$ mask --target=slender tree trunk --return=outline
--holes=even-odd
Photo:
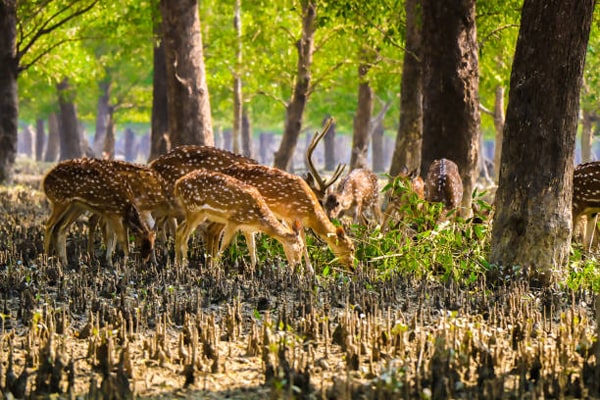
[[[525,0],[522,10],[520,30],[512,70],[501,160],[500,177],[496,198],[496,210],[492,232],[490,263],[503,268],[502,275],[515,271],[514,266],[533,283],[544,286],[564,277],[562,269],[568,261],[572,224],[571,218],[573,163],[582,76],[595,0]]]
[[[51,113],[48,118],[48,140],[44,157],[44,161],[49,162],[54,162],[58,160],[60,149],[59,126],[59,119],[55,113]]]
[[[18,56],[16,51],[17,19],[16,0],[2,0],[0,4],[0,184],[9,184],[13,182],[14,174],[13,169],[17,151],[18,127],[18,91],[17,87],[18,67]]]
[[[18,152],[23,154],[31,158],[34,154],[34,133],[31,125],[27,125],[21,132],[20,136],[20,140],[17,140],[20,144]]]
[[[593,131],[592,116],[592,112],[588,110],[583,110],[582,126],[581,143],[581,163],[592,161],[593,157],[592,156]]]
[[[384,132],[383,119],[378,121],[374,121],[375,125],[373,126],[372,141],[372,167],[373,171],[377,172],[381,172],[385,170],[385,159],[383,149],[384,136]]]
[[[247,112],[247,110],[244,106],[242,116],[242,154],[247,157],[251,158],[253,157],[252,144],[252,128],[250,119]]]
[[[335,120],[330,126],[328,131],[323,138],[324,145],[324,149],[325,171],[334,171],[337,165],[337,161],[335,149],[336,125]],[[331,117],[330,115],[326,115],[322,122],[322,128],[324,128],[326,123]]]
[[[102,159],[114,159],[115,157],[116,127],[114,121],[114,107],[109,107],[109,116],[102,154]]]
[[[101,156],[104,145],[109,116],[110,100],[111,84],[110,79],[107,78],[99,83],[100,95],[98,99],[97,108],[95,132],[93,144],[92,148],[95,155],[97,156]]]
[[[311,70],[314,42],[314,35],[316,28],[316,4],[315,0],[302,0],[302,7],[303,16],[302,21],[302,37],[296,44],[298,54],[297,71],[294,90],[291,101],[286,108],[286,119],[284,132],[279,149],[275,152],[274,159],[274,166],[281,169],[290,170],[292,159],[302,127],[302,121],[305,107],[310,93],[309,91],[311,80]]]
[[[236,153],[240,153],[240,140],[242,129],[242,117],[243,113],[242,96],[242,81],[240,75],[240,71],[242,67],[242,39],[241,16],[241,0],[235,0],[233,24],[236,35],[235,64],[233,72],[233,139],[233,151]]]
[[[423,110],[422,106],[423,94],[421,56],[422,4],[422,0],[406,0],[405,7],[407,17],[406,26],[406,49],[404,57],[401,82],[400,119],[390,171],[390,176],[396,176],[405,170],[410,171],[419,171],[421,164],[421,155],[423,135]]]
[[[135,152],[136,146],[136,137],[135,133],[131,128],[127,128],[124,133],[124,142],[125,160],[131,162],[135,160],[136,156]]]
[[[501,86],[497,86],[495,93],[494,122],[496,135],[494,153],[494,169],[495,181],[498,182],[499,176],[500,164],[502,149],[503,133],[505,120],[504,105],[504,88]]]
[[[45,137],[44,120],[40,118],[36,122],[36,135],[35,148],[36,152],[35,157],[36,161],[41,161],[43,157],[43,153],[45,142]]]
[[[462,214],[470,215],[472,195],[478,172],[480,122],[478,90],[478,60],[475,17],[475,0],[467,0],[459,2],[446,2],[435,0],[423,0],[423,34],[422,39],[423,61],[423,109],[428,111],[423,113],[423,138],[421,168],[421,176],[425,175],[430,165],[435,159],[446,158],[454,161],[458,165],[463,184]]]
[[[370,128],[370,124],[373,108],[373,100],[374,96],[373,91],[367,78],[367,75],[371,65],[368,63],[361,63],[358,68],[358,78],[359,82],[358,93],[358,101],[356,114],[354,120],[354,125],[353,140],[350,164],[350,170],[358,168],[368,168],[367,158]]]
[[[214,145],[214,138],[211,119],[211,111],[203,55],[202,41],[197,0],[160,0],[166,60],[168,109],[171,146],[175,146],[187,144],[204,145]]]
[[[160,17],[156,9],[158,1],[156,0],[156,4],[153,8],[153,28],[156,39],[153,49],[153,63],[154,67],[153,82],[153,95],[151,125],[151,129],[150,152],[148,162],[152,161],[159,156],[166,153],[170,150],[170,145],[168,115],[167,82],[167,76],[166,59],[164,47],[164,41],[162,38],[162,29],[160,21]]]
[[[82,157],[83,151],[81,142],[76,109],[74,102],[75,93],[66,77],[57,86],[60,111],[60,160],[64,160]]]

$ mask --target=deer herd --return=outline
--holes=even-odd
[[[106,248],[105,260],[110,266],[116,245],[121,246],[126,264],[129,253],[128,229],[137,237],[142,260],[155,262],[154,245],[158,229],[164,242],[169,233],[175,235],[175,265],[188,265],[188,243],[193,232],[199,227],[207,257],[211,263],[217,260],[239,231],[245,237],[252,267],[257,264],[255,233],[260,232],[276,239],[283,247],[288,264],[294,267],[305,261],[306,271],[314,272],[306,246],[305,229],[309,229],[329,246],[338,262],[351,269],[355,261],[355,249],[353,241],[340,224],[334,224],[333,219],[349,216],[355,224],[385,225],[400,205],[401,199],[391,199],[384,216],[381,209],[380,192],[377,174],[359,167],[342,178],[345,166],[340,164],[330,179],[324,181],[313,164],[312,152],[329,128],[329,124],[314,136],[307,150],[307,162],[310,172],[306,178],[260,164],[255,160],[210,146],[180,146],[145,165],[112,160],[86,158],[63,161],[51,169],[43,178],[42,187],[51,206],[51,214],[46,223],[44,246],[47,255],[56,255],[60,262],[67,263],[66,239],[68,227],[84,213],[89,213],[88,253],[92,254],[96,227],[101,228]],[[462,183],[456,164],[445,158],[432,163],[425,181],[414,174],[408,178],[412,189],[419,199],[442,202],[447,209],[458,207],[462,196]],[[340,182],[334,190],[332,185],[341,178]]]

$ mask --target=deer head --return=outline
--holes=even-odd
[[[354,224],[360,220],[364,225],[368,222],[364,212],[370,209],[375,219],[376,223],[380,223],[382,218],[380,204],[379,188],[377,176],[371,171],[367,169],[359,168],[350,172],[341,182],[337,190],[326,196],[325,207],[329,218],[336,218],[342,213],[350,211],[354,218]]]

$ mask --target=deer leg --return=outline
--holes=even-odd
[[[223,231],[223,235],[219,249],[217,260],[220,260],[221,256],[223,252],[229,245],[235,236],[237,232],[237,227],[233,224],[227,223]]]
[[[244,231],[243,234],[245,238],[251,260],[251,265],[253,269],[256,267],[257,261],[256,249],[255,238],[255,234],[252,232],[248,232]]]
[[[44,250],[49,256],[57,250],[57,240],[58,224],[64,215],[65,212],[67,211],[68,205],[64,204],[54,203],[51,214],[46,223],[46,226],[44,242]]]
[[[188,241],[191,234],[201,222],[205,219],[204,214],[198,214],[194,215],[187,215],[181,224],[177,227],[176,234],[175,248],[176,256],[176,263],[180,266],[184,266],[187,262]]]
[[[597,212],[592,219],[592,216],[590,215],[587,216],[587,220],[585,232],[585,245],[588,251],[591,251],[594,234],[596,229],[596,225],[598,217],[598,216]]]

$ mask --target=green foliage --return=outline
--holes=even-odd
[[[591,290],[595,293],[600,293],[600,271],[598,268],[599,259],[598,258],[598,254],[590,253],[583,250],[581,244],[573,244],[568,271],[568,276],[565,282],[560,282],[570,289],[575,291],[580,290]]]

